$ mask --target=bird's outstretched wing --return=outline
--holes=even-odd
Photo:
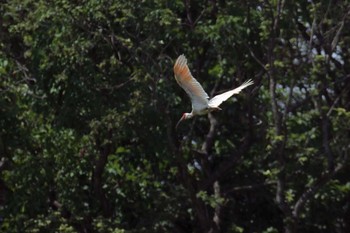
[[[248,86],[253,84],[253,82],[251,79],[245,82],[240,86],[234,89],[221,94],[215,96],[211,99],[209,101],[209,106],[212,107],[216,108],[217,107],[223,102],[225,101],[233,95],[236,94],[241,93],[239,92]]]
[[[180,55],[177,59],[174,66],[174,70],[175,78],[177,82],[186,92],[189,96],[191,100],[192,104],[192,107],[194,111],[199,111],[203,109],[208,107],[208,99],[209,97],[197,80],[192,76],[190,71],[187,65],[187,60],[184,55]]]

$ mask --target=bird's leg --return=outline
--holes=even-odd
[[[221,110],[223,110],[219,107],[209,107],[208,111],[209,109],[209,112]]]

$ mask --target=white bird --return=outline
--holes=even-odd
[[[192,111],[189,113],[184,113],[178,123],[177,122],[176,129],[183,120],[189,119],[197,115],[204,115],[212,111],[216,110],[220,110],[219,105],[235,94],[238,94],[242,90],[248,86],[253,84],[253,81],[251,79],[245,82],[240,86],[234,89],[215,96],[209,100],[209,97],[197,80],[193,77],[187,65],[187,60],[184,55],[180,55],[177,59],[174,66],[174,70],[175,78],[177,82],[186,92],[189,96],[191,100],[192,104]]]

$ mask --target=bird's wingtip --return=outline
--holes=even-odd
[[[177,61],[187,61],[186,56],[183,54],[179,55],[179,57],[177,59]]]
[[[254,81],[251,79],[249,79],[242,84],[248,86],[254,84]]]
[[[182,70],[184,68],[187,63],[187,60],[185,56],[183,55],[185,54],[181,54],[177,59],[174,65],[174,70],[175,74],[179,73],[181,69]]]

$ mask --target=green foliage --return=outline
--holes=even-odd
[[[2,232],[232,232],[348,232],[349,202],[349,127],[350,123],[349,72],[350,68],[348,44],[350,40],[348,4],[306,1],[166,1],[162,0],[126,1],[58,1],[11,0],[0,4],[0,200],[0,228]],[[190,111],[190,101],[174,80],[172,67],[179,54],[186,54],[192,73],[210,95],[235,87],[251,77],[255,84],[222,105],[223,111],[212,113],[212,118],[200,117],[185,122],[175,131],[174,126],[183,111]],[[213,136],[208,132],[211,126],[215,128]]]

